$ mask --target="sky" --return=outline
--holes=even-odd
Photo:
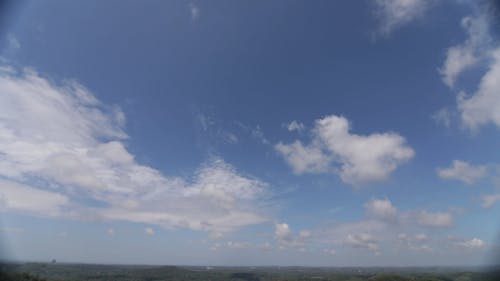
[[[2,6],[0,76],[0,258],[21,261],[47,261],[124,264],[362,266],[490,265],[498,249],[500,198],[500,55],[498,10],[493,1],[385,0],[359,1],[224,1],[25,1]]]

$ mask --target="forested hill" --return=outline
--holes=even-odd
[[[178,281],[267,281],[289,280],[294,281],[303,281],[307,280],[322,281],[498,281],[498,268],[491,268],[487,270],[448,268],[320,268],[294,267],[237,267],[151,266],[102,265],[82,264],[34,263],[2,263],[0,267],[0,281],[163,281],[173,280]]]

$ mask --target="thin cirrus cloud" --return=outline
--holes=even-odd
[[[397,133],[376,133],[365,136],[350,133],[350,124],[345,117],[331,115],[315,121],[315,126],[311,131],[312,139],[309,144],[304,145],[301,141],[297,140],[289,144],[279,143],[275,145],[275,149],[285,160],[296,174],[311,173],[338,173],[344,182],[355,186],[366,183],[386,180],[397,167],[411,159],[415,153],[413,149],[406,144],[406,140]]]
[[[438,168],[437,170],[438,176],[444,179],[458,180],[468,184],[472,184],[485,177],[487,173],[487,169],[486,166],[480,165],[473,165],[467,162],[458,160],[454,160],[451,167],[447,168]]]
[[[261,223],[267,220],[267,215],[262,212],[262,205],[268,193],[268,184],[250,176],[242,175],[233,167],[219,158],[214,158],[203,165],[188,179],[164,175],[154,168],[137,163],[123,142],[128,136],[124,131],[125,116],[119,108],[104,105],[86,88],[74,81],[65,82],[58,85],[42,77],[32,69],[17,70],[4,66],[0,74],[0,156],[0,208],[4,211],[28,213],[39,216],[64,217],[79,219],[119,220],[159,225],[163,227],[186,228],[194,230],[222,233],[233,231],[243,226]],[[100,202],[100,207],[83,204],[89,200]]]

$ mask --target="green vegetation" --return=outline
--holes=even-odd
[[[28,263],[9,263],[0,265],[0,281],[163,281],[171,280],[180,281],[276,281],[282,280],[297,281],[313,280],[318,281],[491,281],[498,280],[497,269],[482,270],[474,269],[469,270],[445,268],[321,268],[287,267],[217,267],[212,268],[188,266],[184,267],[170,266],[130,266],[108,265],[68,264]]]

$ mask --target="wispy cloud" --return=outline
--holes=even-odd
[[[485,195],[481,197],[482,201],[483,201],[482,206],[484,208],[490,208],[496,204],[498,202],[500,202],[500,194],[493,194],[489,195]]]
[[[375,0],[375,13],[380,22],[379,31],[381,34],[386,36],[395,30],[416,20],[423,17],[424,13],[428,10],[434,1],[430,0]]]
[[[194,21],[198,19],[200,15],[200,10],[198,6],[193,2],[190,2],[188,5],[191,17],[192,20]]]
[[[8,48],[11,50],[16,50],[21,48],[21,45],[17,38],[14,34],[10,33],[7,35],[8,43]]]
[[[244,226],[267,221],[267,215],[263,212],[262,204],[265,200],[268,184],[252,177],[241,174],[233,167],[219,158],[214,157],[197,169],[196,173],[185,178],[165,175],[154,168],[137,163],[122,141],[128,137],[123,128],[125,122],[124,113],[116,107],[104,105],[87,89],[75,81],[69,81],[58,85],[42,77],[30,69],[17,72],[11,68],[4,68],[0,75],[0,175],[3,179],[0,183],[0,207],[5,211],[30,213],[36,215],[68,217],[78,219],[120,220],[212,232],[229,232]],[[90,199],[103,203],[104,207],[86,206],[83,199]]]
[[[452,114],[448,108],[443,108],[437,111],[431,116],[434,121],[439,125],[443,125],[444,127],[449,128],[451,124]]]
[[[466,162],[458,160],[454,160],[451,167],[447,168],[438,168],[437,172],[440,177],[446,179],[452,179],[461,181],[468,184],[472,184],[485,177],[487,173],[487,169],[486,166],[480,165],[476,166]]]
[[[301,132],[305,129],[305,125],[301,122],[299,122],[295,120],[293,120],[293,121],[287,124],[285,124],[285,128],[286,127],[288,131],[293,132],[291,131],[296,131],[300,133]]]

